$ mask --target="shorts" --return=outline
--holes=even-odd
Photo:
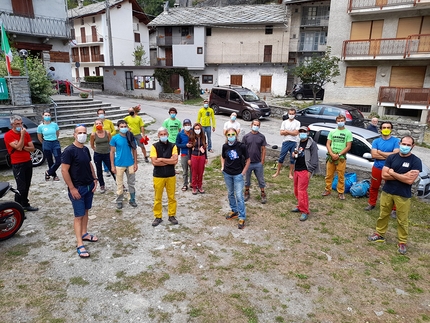
[[[74,199],[69,191],[68,196],[69,194],[69,199],[71,200],[74,212],[74,216],[77,217],[81,217],[85,215],[86,210],[87,210],[91,209],[92,205],[93,197],[94,193],[92,191],[94,187],[94,183],[91,184],[86,186],[79,186],[77,187],[78,191],[81,196],[82,197],[78,200]]]
[[[138,135],[134,135],[135,138],[137,142],[137,145],[140,147],[144,147],[144,145],[140,140],[142,139],[142,135],[140,134],[136,134]]]

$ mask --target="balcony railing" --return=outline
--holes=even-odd
[[[167,36],[159,35],[157,38],[157,46],[168,46],[184,44],[194,44],[194,39],[193,35],[181,36]]]
[[[206,63],[215,64],[241,64],[245,63],[254,64],[270,63],[274,64],[287,63],[287,55],[283,53],[273,53],[270,55],[264,55],[264,53],[248,53],[250,54],[241,53],[240,55],[231,50],[227,53],[225,52],[222,54],[214,54],[207,50],[206,53]]]
[[[328,16],[320,16],[310,17],[306,16],[301,18],[301,26],[328,26],[329,18]]]
[[[430,34],[424,34],[420,35],[411,35],[406,38],[391,38],[381,39],[359,40],[350,40],[344,41],[343,46],[342,57],[345,59],[353,57],[374,58],[391,57],[391,58],[395,57],[408,58],[412,57],[423,58],[428,58],[430,51]]]
[[[67,19],[51,18],[53,17],[36,16],[32,18],[21,16],[15,16],[12,12],[2,11],[0,14],[0,19],[3,23],[7,32],[11,33],[24,34],[28,34],[33,36],[52,37],[57,37],[70,39],[70,29],[69,24]]]
[[[413,105],[420,105],[429,108],[430,100],[430,88],[410,88],[388,87],[380,87],[378,97],[378,105],[390,103],[399,108],[404,104]]]
[[[91,34],[89,35],[85,35],[84,37],[78,36],[75,37],[76,43],[79,44],[88,43],[103,42],[103,37],[98,37],[97,35],[93,35]]]
[[[420,0],[349,0],[348,8],[348,12],[350,13],[354,10],[367,9],[377,9],[377,8],[381,9],[385,7],[395,6],[408,5],[416,6],[417,2],[420,2]]]
[[[316,45],[314,41],[309,42],[305,41],[306,42],[299,42],[298,45],[298,51],[301,52],[313,52],[326,51],[327,47],[327,46],[325,43],[324,45],[317,43]]]
[[[92,60],[90,61],[95,62],[104,62],[104,55],[102,54],[92,54]]]

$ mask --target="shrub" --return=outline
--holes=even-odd
[[[85,76],[84,79],[85,82],[90,82],[103,83],[103,76]]]

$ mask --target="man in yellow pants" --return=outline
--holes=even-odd
[[[154,227],[159,225],[162,221],[162,196],[165,187],[168,200],[168,220],[173,224],[179,224],[175,217],[176,216],[177,202],[175,196],[176,185],[175,166],[178,161],[178,151],[176,145],[168,141],[168,130],[162,127],[158,129],[158,135],[159,141],[155,143],[151,146],[150,155],[151,161],[154,167],[153,173],[154,201],[153,211],[155,219],[152,224]]]

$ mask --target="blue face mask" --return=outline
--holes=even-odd
[[[22,131],[21,130],[21,127],[17,127],[14,129],[18,132]]]
[[[236,141],[236,136],[229,136],[228,139],[229,142],[233,142]]]
[[[120,133],[125,134],[129,131],[128,130],[127,128],[119,128]]]
[[[208,108],[208,104],[204,104],[204,108]]]
[[[236,120],[236,116],[231,116],[231,120],[234,121]]]
[[[160,136],[159,138],[161,142],[167,142],[168,138],[168,136]]]
[[[51,117],[49,116],[45,116],[43,117],[44,121],[51,121]]]
[[[104,114],[100,114],[98,115],[100,119],[104,119],[105,117],[105,115]]]
[[[308,137],[307,133],[299,133],[299,136],[300,140],[304,140],[308,138]]]
[[[259,131],[259,126],[252,126],[252,131],[257,132]]]
[[[338,122],[337,124],[339,128],[344,127],[345,126],[345,122]]]
[[[411,151],[412,147],[403,145],[400,145],[400,153],[405,155],[409,153]]]
[[[173,120],[176,116],[176,114],[175,113],[171,113],[170,116]]]

